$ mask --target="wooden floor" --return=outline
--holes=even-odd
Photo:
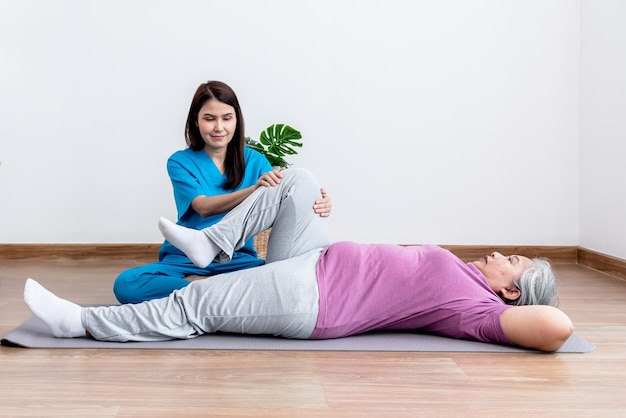
[[[598,347],[594,352],[585,354],[389,353],[142,350],[55,350],[0,347],[0,416],[127,417],[219,416],[308,417],[547,417],[626,417],[626,282],[576,264],[556,264],[561,283],[561,307],[573,320],[577,334]],[[52,260],[0,260],[0,334],[5,334],[31,316],[22,299],[24,279],[31,276],[59,295],[80,303],[114,303],[111,285],[116,273],[138,263],[130,261]]]

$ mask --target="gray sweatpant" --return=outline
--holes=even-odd
[[[284,176],[279,186],[259,188],[218,223],[202,231],[223,250],[219,257],[220,261],[226,261],[252,236],[272,226],[272,230],[268,245],[266,265],[260,267],[213,276],[196,281],[164,298],[141,303],[107,307],[86,308],[82,310],[82,322],[87,331],[96,339],[106,341],[152,341],[193,338],[200,335],[219,331],[252,334],[268,334],[290,338],[307,339],[314,331],[319,309],[319,296],[316,274],[316,266],[321,250],[331,243],[325,219],[314,213],[312,205],[320,196],[319,186],[311,173],[303,169],[290,169],[283,172]]]

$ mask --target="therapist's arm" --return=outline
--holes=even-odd
[[[191,203],[192,209],[204,218],[212,215],[229,211],[241,203],[259,187],[273,187],[280,183],[282,175],[279,171],[270,171],[262,175],[257,181],[255,185],[244,189],[225,194],[212,196],[201,195],[194,198]]]

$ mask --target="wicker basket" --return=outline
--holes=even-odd
[[[271,230],[270,228],[258,234],[254,238],[254,246],[259,258],[266,259],[268,241]]]

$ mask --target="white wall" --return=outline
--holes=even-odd
[[[582,59],[581,88],[582,106],[581,133],[581,224],[580,246],[622,258],[626,258],[626,93],[626,24],[626,2],[619,0],[585,0],[582,4]]]
[[[183,126],[195,86],[208,79],[224,80],[236,90],[246,116],[247,133],[254,137],[269,124],[283,121],[303,131],[305,148],[292,162],[313,170],[332,195],[335,206],[330,222],[333,238],[372,242],[461,244],[575,245],[579,244],[580,1],[563,0],[423,1],[419,0],[294,2],[289,0],[209,1],[170,1],[0,0],[0,243],[160,242],[156,221],[160,215],[175,217],[171,187],[164,168],[167,156],[184,146]]]

